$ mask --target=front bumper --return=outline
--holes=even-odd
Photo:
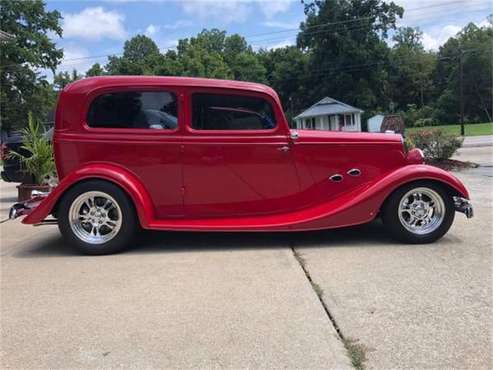
[[[465,214],[467,218],[472,218],[474,215],[473,207],[471,202],[468,199],[460,197],[455,196],[453,197],[455,209],[457,211]]]

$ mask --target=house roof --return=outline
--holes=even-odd
[[[364,111],[329,97],[325,97],[294,118],[297,119],[326,115],[329,115],[347,113],[361,113]]]

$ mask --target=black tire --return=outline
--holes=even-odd
[[[386,228],[393,238],[399,241],[410,244],[422,244],[431,243],[439,239],[448,231],[452,224],[455,216],[455,209],[452,197],[444,187],[434,182],[428,181],[418,181],[403,186],[394,191],[385,202],[382,208],[382,219]],[[444,207],[444,217],[441,223],[437,228],[430,232],[425,234],[417,234],[410,231],[404,227],[399,218],[399,205],[402,198],[410,191],[416,188],[427,188],[432,190],[440,196],[443,201]]]
[[[57,212],[58,224],[61,233],[66,241],[67,241],[79,251],[85,254],[94,255],[112,254],[120,251],[126,248],[134,236],[138,226],[137,218],[133,204],[125,192],[112,183],[100,180],[90,180],[76,185],[67,192],[60,201]],[[69,214],[72,203],[81,195],[85,193],[95,191],[105,193],[111,196],[117,203],[121,211],[121,226],[116,234],[109,240],[100,244],[89,243],[79,238],[72,228],[69,219]]]

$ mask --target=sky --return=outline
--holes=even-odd
[[[254,48],[274,48],[294,44],[299,25],[305,18],[303,7],[300,0],[108,0],[47,0],[48,10],[58,10],[62,16],[63,38],[54,37],[58,46],[64,48],[64,60],[57,71],[76,69],[83,73],[94,63],[106,64],[107,56],[122,53],[124,41],[138,34],[144,34],[152,38],[162,51],[175,47],[179,39],[194,36],[203,29],[216,28],[226,30],[228,34],[237,33],[245,37]],[[493,13],[493,2],[489,0],[392,0],[405,8],[405,15],[399,22],[399,26],[419,27],[423,34],[423,42],[426,49],[436,50],[449,38],[470,22],[480,25],[485,25],[487,16]]]

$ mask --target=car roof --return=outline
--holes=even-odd
[[[86,92],[95,88],[119,86],[146,85],[199,87],[210,88],[219,88],[243,90],[254,91],[267,94],[278,100],[276,92],[271,88],[265,85],[257,83],[239,81],[215,79],[188,77],[152,76],[99,76],[97,77],[91,77],[82,79],[69,84],[64,88],[64,92],[78,93],[79,92]]]

